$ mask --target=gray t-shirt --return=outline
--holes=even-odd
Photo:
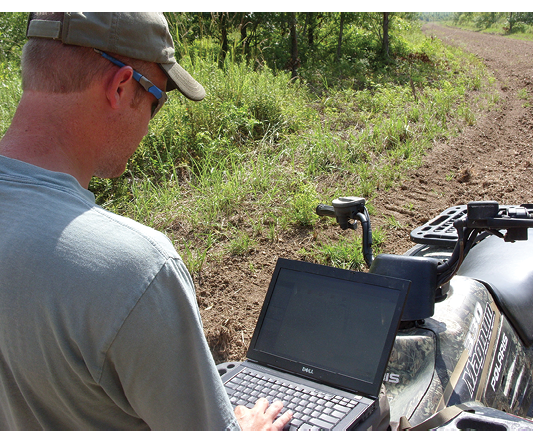
[[[94,430],[212,430],[239,429],[204,336],[192,280],[183,262],[165,235],[131,220],[111,213],[96,205],[93,194],[80,186],[72,176],[43,169],[26,163],[0,156],[0,430]]]

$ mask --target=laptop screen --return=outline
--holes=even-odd
[[[370,394],[378,394],[410,282],[366,273],[360,273],[296,261],[282,260],[278,262],[249,351],[248,357],[309,378]]]

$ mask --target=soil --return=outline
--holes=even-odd
[[[410,172],[399,186],[389,191],[379,192],[372,201],[375,212],[371,219],[373,228],[385,225],[391,216],[398,222],[396,230],[389,230],[383,249],[384,253],[402,254],[414,245],[409,238],[410,232],[447,208],[474,200],[494,200],[502,204],[517,204],[533,202],[533,42],[516,40],[503,36],[485,34],[428,24],[423,29],[426,35],[437,37],[447,44],[458,46],[480,58],[496,80],[495,86],[500,99],[495,106],[478,112],[475,125],[464,127],[459,136],[442,142],[435,142],[425,157],[422,166]],[[231,257],[222,264],[208,264],[195,279],[198,299],[206,336],[216,362],[237,361],[244,358],[277,258],[302,259],[298,252],[304,247],[309,247],[320,236],[344,236],[340,229],[321,225],[318,230],[303,230],[294,232],[273,242],[266,240],[248,255]],[[524,88],[529,98],[523,99]]]

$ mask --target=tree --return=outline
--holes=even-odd
[[[247,61],[249,61],[250,53],[250,41],[248,37],[248,30],[252,27],[252,23],[249,18],[247,13],[239,13],[236,15],[240,16],[239,25],[240,34],[241,38],[240,43],[243,53],[245,56]]]
[[[0,63],[3,63],[7,61],[18,64],[20,61],[21,50],[26,40],[25,35],[28,14],[23,12],[0,12]]]
[[[221,50],[218,64],[219,68],[223,69],[224,65],[225,59],[229,49],[228,36],[228,29],[227,31],[228,23],[228,13],[222,13],[219,20],[219,24],[221,39]]]
[[[339,32],[338,37],[338,41],[336,55],[335,60],[337,64],[340,60],[342,43],[344,25],[345,15],[345,13],[341,11],[340,15]]]
[[[298,54],[298,46],[296,26],[296,13],[292,12],[289,16],[290,40],[290,47],[291,57],[290,64],[293,82],[297,77],[297,69],[300,65],[300,60]]]
[[[382,31],[383,29],[382,50],[382,54],[386,60],[389,58],[389,12],[383,12]]]
[[[508,29],[509,34],[513,32],[514,26],[521,23],[526,24],[533,24],[533,12],[510,12],[507,18],[509,24]]]
[[[314,40],[315,35],[316,19],[316,13],[312,12],[306,12],[305,15],[305,22],[304,26],[303,33],[307,35],[307,41],[309,48],[313,48],[315,43]]]

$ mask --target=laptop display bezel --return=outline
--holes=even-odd
[[[410,287],[410,281],[397,278],[330,267],[311,263],[280,258],[277,262],[250,344],[246,357],[253,362],[290,373],[310,380],[355,393],[363,393],[368,396],[378,397],[380,389],[401,317],[408,291]],[[341,374],[304,362],[293,361],[284,357],[275,355],[258,349],[257,344],[260,333],[281,269],[285,269],[326,276],[389,289],[397,290],[398,298],[391,322],[385,340],[382,352],[373,381],[368,381]]]

